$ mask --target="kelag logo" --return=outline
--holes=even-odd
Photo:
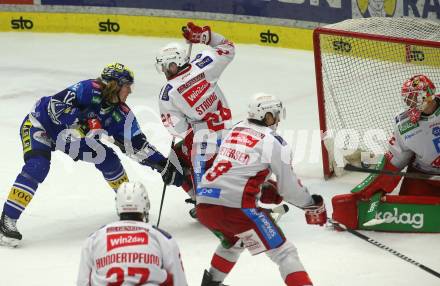
[[[116,22],[110,22],[110,18],[109,20],[108,18],[106,22],[99,22],[99,30],[102,32],[118,32],[120,29],[120,25]]]
[[[270,30],[267,30],[267,32],[261,32],[260,35],[260,41],[263,43],[272,43],[277,44],[279,41],[279,36],[275,33],[271,33]]]
[[[351,44],[349,42],[345,42],[341,40],[337,40],[339,41],[333,41],[333,48],[335,51],[346,52],[350,52],[352,48]]]
[[[32,21],[27,19],[24,19],[21,15],[19,19],[12,19],[11,22],[11,28],[16,30],[19,29],[23,29],[21,30],[28,29],[32,29],[33,27],[34,26]]]

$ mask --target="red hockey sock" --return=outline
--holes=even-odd
[[[289,286],[311,286],[313,285],[307,273],[308,272],[302,271],[298,271],[300,272],[296,272],[288,274],[285,280],[286,285]]]
[[[214,254],[214,255],[211,262],[211,266],[216,269],[223,273],[228,274],[232,269],[235,264],[235,262],[231,262],[216,254]]]

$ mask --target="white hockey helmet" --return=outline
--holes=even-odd
[[[175,63],[178,67],[182,67],[184,65],[189,62],[190,58],[184,46],[176,42],[172,42],[161,48],[159,52],[156,57],[156,68],[158,72],[162,72],[166,71],[171,63]]]
[[[286,112],[284,107],[282,103],[276,96],[263,93],[258,93],[254,95],[252,102],[248,105],[248,118],[257,120],[262,121],[265,117],[266,113],[270,113],[276,118],[277,116],[280,120],[285,118]]]
[[[144,214],[147,219],[150,207],[150,203],[147,191],[143,184],[139,182],[125,182],[118,188],[115,199],[117,211],[118,215],[125,213],[140,213]]]

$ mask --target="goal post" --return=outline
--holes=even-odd
[[[418,74],[426,74],[440,90],[440,24],[424,19],[404,17],[400,18],[374,17],[370,18],[352,19],[338,23],[316,28],[313,34],[317,95],[318,99],[319,122],[323,138],[321,142],[324,177],[329,178],[335,173],[340,173],[345,162],[368,160],[385,152],[394,124],[395,116],[407,109],[400,94],[404,80]]]

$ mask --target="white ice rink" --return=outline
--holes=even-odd
[[[0,33],[0,207],[2,207],[12,183],[22,167],[22,149],[19,136],[19,127],[24,117],[39,97],[53,94],[80,80],[97,77],[106,64],[117,61],[129,66],[136,73],[134,91],[128,100],[150,142],[167,155],[171,139],[161,124],[158,114],[157,96],[165,80],[153,67],[156,51],[170,40],[137,37],[52,34]],[[52,156],[51,171],[17,224],[23,236],[22,246],[16,249],[0,248],[0,286],[22,286],[75,285],[81,245],[86,237],[102,225],[117,219],[114,204],[114,194],[94,166],[81,162],[75,163],[65,154],[56,151]],[[348,193],[365,175],[353,174],[326,182],[322,178],[322,172],[318,132],[318,119],[313,56],[312,52],[244,45],[238,45],[236,58],[223,74],[220,84],[229,100],[235,121],[245,118],[247,101],[253,93],[264,91],[279,96],[287,106],[287,120],[281,123],[280,129],[286,140],[294,146],[295,154],[294,168],[312,193],[323,194],[331,214],[331,196],[340,193]],[[436,286],[440,285],[439,279],[404,261],[345,232],[337,232],[328,228],[306,225],[303,212],[293,208],[279,222],[288,239],[296,245],[303,263],[316,286]],[[189,285],[200,285],[203,269],[209,267],[212,254],[218,243],[216,237],[190,217],[187,213],[191,206],[184,203],[187,194],[178,188],[168,187],[160,226],[174,235],[180,247]],[[364,232],[375,239],[427,266],[440,272],[440,234],[400,234]],[[224,283],[231,285],[284,285],[277,268],[264,254],[252,258],[246,251]],[[162,189],[162,182],[159,174],[134,162],[118,152],[131,180],[140,180],[148,187],[152,207],[149,218],[156,223]],[[195,45],[193,55],[201,47]]]

